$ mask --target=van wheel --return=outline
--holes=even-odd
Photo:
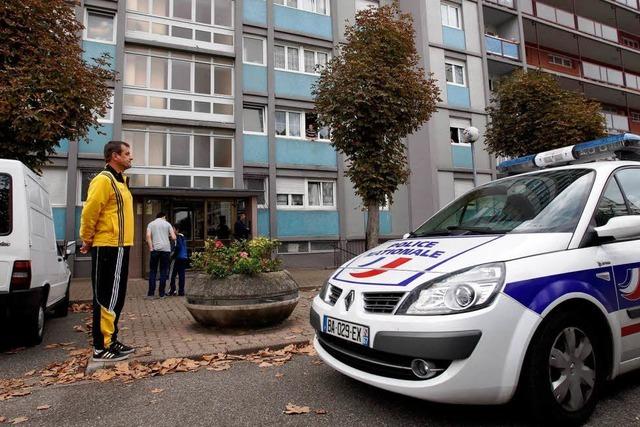
[[[26,337],[28,345],[37,345],[41,343],[43,339],[44,335],[45,325],[45,309],[46,299],[44,299],[37,309],[31,314],[28,321],[26,325],[27,331]]]
[[[523,367],[520,383],[523,401],[529,408],[533,417],[543,424],[582,425],[590,416],[594,410],[606,375],[605,356],[605,346],[597,328],[592,323],[573,312],[557,314],[545,321],[531,343]]]
[[[68,315],[70,299],[70,280],[69,280],[64,298],[58,303],[53,311],[54,317],[65,317]]]

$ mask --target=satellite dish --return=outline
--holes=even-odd
[[[475,127],[471,126],[464,129],[462,133],[464,143],[471,143],[476,142],[479,138],[479,130]]]

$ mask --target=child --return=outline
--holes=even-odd
[[[173,255],[174,259],[171,275],[169,295],[176,295],[175,279],[177,274],[179,279],[178,296],[184,296],[185,282],[185,272],[188,262],[188,255],[186,241],[184,235],[180,231],[179,225],[175,224],[174,227],[176,238],[174,251]]]

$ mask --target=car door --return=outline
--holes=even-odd
[[[612,241],[600,244],[600,248],[603,258],[611,262],[614,283],[616,288],[618,303],[617,315],[621,328],[619,333],[621,338],[621,362],[629,361],[640,357],[640,238],[635,237],[629,239]],[[640,215],[640,168],[633,167],[619,169],[612,174],[599,203],[594,217],[595,225],[600,226],[606,224],[609,219],[615,216],[632,215]]]

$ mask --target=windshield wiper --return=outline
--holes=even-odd
[[[474,234],[501,234],[500,232],[492,228],[488,227],[461,226],[448,226],[446,230],[453,231],[465,231]]]

